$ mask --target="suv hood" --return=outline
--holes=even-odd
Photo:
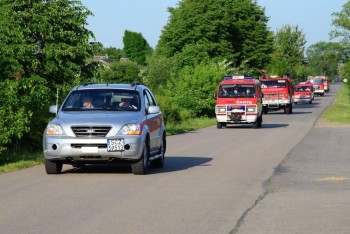
[[[141,121],[141,115],[135,115],[135,112],[130,113],[126,112],[114,111],[97,111],[65,112],[61,111],[54,120],[59,123],[66,125],[66,124],[71,125],[113,125],[117,124],[120,125],[124,125],[128,123],[136,123]]]

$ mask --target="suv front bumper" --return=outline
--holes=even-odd
[[[121,151],[115,151],[111,152],[107,151],[107,142],[107,138],[78,138],[74,137],[60,136],[49,136],[45,135],[43,139],[43,146],[45,158],[51,160],[85,161],[87,160],[102,161],[125,160],[137,160],[141,158],[143,151],[145,140],[142,135],[129,135],[111,138],[108,139],[118,139],[123,138],[125,150]]]

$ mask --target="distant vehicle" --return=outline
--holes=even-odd
[[[314,88],[314,95],[323,96],[324,96],[325,91],[325,87],[323,78],[322,76],[318,76],[312,77],[314,76],[309,76],[308,79],[308,81],[312,83]]]
[[[330,89],[329,78],[325,76],[323,76],[323,78],[324,88],[325,92],[329,92]]]
[[[237,76],[225,76],[224,80],[219,83],[218,89],[216,95],[216,102],[215,111],[217,122],[217,128],[227,127],[228,124],[253,124],[253,128],[257,128],[261,127],[262,119],[262,98],[261,85],[260,81],[251,77]]]
[[[295,104],[300,103],[307,103],[311,104],[314,98],[313,90],[313,86],[312,83],[308,82],[301,82],[303,83],[296,84],[294,87],[294,102]]]
[[[293,88],[291,83],[291,79],[288,77],[284,77],[272,76],[270,77],[266,77],[260,78],[261,84],[262,93],[264,94],[263,103],[263,114],[267,114],[270,109],[274,111],[278,110],[283,109],[285,114],[292,114],[292,106]]]
[[[73,88],[64,101],[61,107],[55,106],[50,106],[50,112],[58,114],[48,123],[43,136],[43,149],[45,157],[45,167],[47,174],[61,174],[63,164],[70,164],[74,167],[82,167],[89,164],[130,163],[133,174],[146,174],[149,166],[158,167],[163,167],[166,148],[166,132],[162,113],[150,89],[143,85],[135,84],[87,84]]]

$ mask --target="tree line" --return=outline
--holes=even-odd
[[[266,69],[270,75],[288,75],[296,82],[305,80],[308,75],[326,75],[333,79],[339,73],[346,79],[350,68],[348,61],[349,16],[350,2],[344,4],[342,11],[334,13],[333,25],[338,29],[331,33],[333,37],[344,38],[339,42],[320,42],[305,49],[305,35],[298,26],[286,25],[274,33],[267,27],[268,19],[263,8],[254,0],[181,0],[176,7],[168,8],[170,14],[168,22],[164,27],[156,48],[151,48],[141,33],[126,30],[123,39],[124,48],[106,48],[94,39],[94,34],[86,28],[87,18],[94,14],[78,0],[33,0],[29,1],[11,0],[0,0],[0,89],[0,155],[4,155],[9,150],[24,146],[41,151],[41,137],[47,122],[52,117],[48,112],[48,107],[56,102],[57,97],[60,104],[73,86],[87,82],[106,83],[122,83],[141,82],[149,86],[154,92],[165,116],[166,121],[177,122],[202,116],[213,117],[215,102],[213,95],[219,82],[224,76],[237,74],[259,76],[261,69]],[[105,64],[92,58],[97,55],[106,56],[110,64]]]

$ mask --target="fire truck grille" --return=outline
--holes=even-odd
[[[91,136],[100,137],[105,137],[108,133],[110,131],[111,127],[92,126],[81,126],[77,127],[72,127],[72,130],[77,137],[93,137]]]
[[[240,121],[242,118],[241,114],[231,113],[233,114],[229,115],[230,120],[233,121]]]

